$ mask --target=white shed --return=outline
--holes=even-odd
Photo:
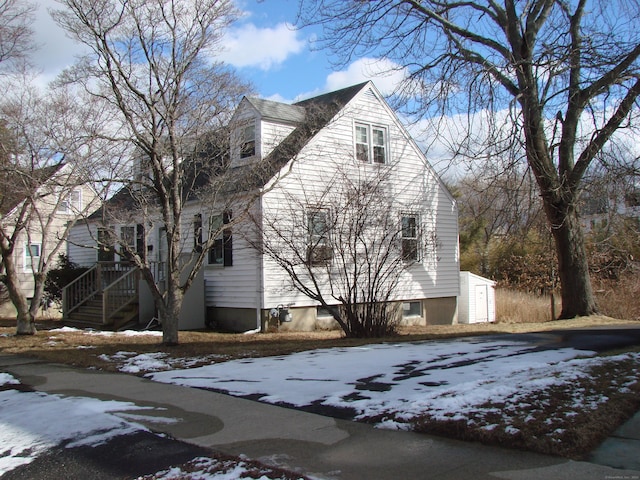
[[[495,322],[495,282],[489,279],[479,276],[467,271],[460,271],[460,295],[458,301],[458,322],[462,324],[466,324],[486,322]]]

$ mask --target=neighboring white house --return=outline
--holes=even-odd
[[[22,290],[28,299],[32,298],[34,286],[34,273],[39,271],[41,261],[53,262],[57,261],[57,253],[67,253],[65,231],[69,222],[77,220],[95,200],[97,194],[87,185],[82,185],[70,179],[69,166],[61,164],[37,169],[29,174],[21,175],[22,181],[26,178],[33,184],[32,192],[26,184],[22,189],[19,184],[11,197],[3,197],[0,215],[3,229],[8,235],[12,235],[15,229],[16,219],[27,199],[28,194],[33,200],[33,204],[28,204],[28,211],[25,215],[26,227],[18,232],[15,243],[16,247],[13,255]],[[9,301],[1,306],[2,315],[15,315],[15,307]],[[50,311],[51,316],[60,312]],[[16,196],[15,192],[23,192]]]
[[[582,196],[581,205],[581,217],[582,225],[586,232],[590,232],[594,230],[605,229],[609,226],[617,219],[631,219],[640,223],[640,186],[630,186],[622,191],[616,183],[607,190],[585,191]]]
[[[245,169],[264,165],[261,175],[244,188],[261,192],[252,209],[253,221],[279,214],[285,229],[287,224],[286,212],[296,209],[317,211],[322,195],[336,178],[336,174],[370,177],[384,168],[386,189],[398,207],[398,223],[405,222],[435,239],[432,250],[421,252],[419,259],[404,272],[393,299],[401,308],[405,322],[416,324],[449,324],[457,322],[457,299],[459,292],[459,265],[457,207],[454,199],[393,111],[372,83],[368,82],[291,104],[244,97],[231,120],[230,165],[240,173]],[[269,257],[255,248],[257,240],[250,222],[240,221],[227,230],[209,256],[201,275],[204,317],[180,324],[181,328],[192,328],[211,323],[235,331],[244,331],[263,327],[274,309],[289,307],[291,321],[286,328],[309,330],[326,324],[325,314],[318,304],[292,288],[288,274]],[[146,244],[139,246],[152,261],[162,262],[163,250],[159,226],[121,225],[122,234],[134,241],[144,237]],[[88,266],[99,260],[97,250],[78,246],[97,237],[98,224],[94,223],[88,230],[79,226],[73,230],[74,242],[69,245],[69,255],[72,261]],[[210,212],[194,200],[186,217],[195,223],[228,221],[233,212]],[[184,228],[193,234],[198,228]],[[297,232],[305,236],[311,232]]]

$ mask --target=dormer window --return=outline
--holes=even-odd
[[[240,133],[240,158],[247,158],[255,155],[256,153],[255,126],[254,122],[241,128]]]

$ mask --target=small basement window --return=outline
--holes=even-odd
[[[403,302],[402,309],[403,307],[403,317],[422,317],[422,302],[418,301],[413,301],[411,302]]]
[[[318,318],[331,318],[333,317],[331,313],[328,308],[320,306],[317,307],[316,316]]]

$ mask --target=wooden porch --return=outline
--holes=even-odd
[[[118,330],[130,324],[137,324],[139,312],[139,286],[140,274],[138,269],[129,262],[99,262],[93,267],[63,289],[63,321],[65,325],[87,328]]]

